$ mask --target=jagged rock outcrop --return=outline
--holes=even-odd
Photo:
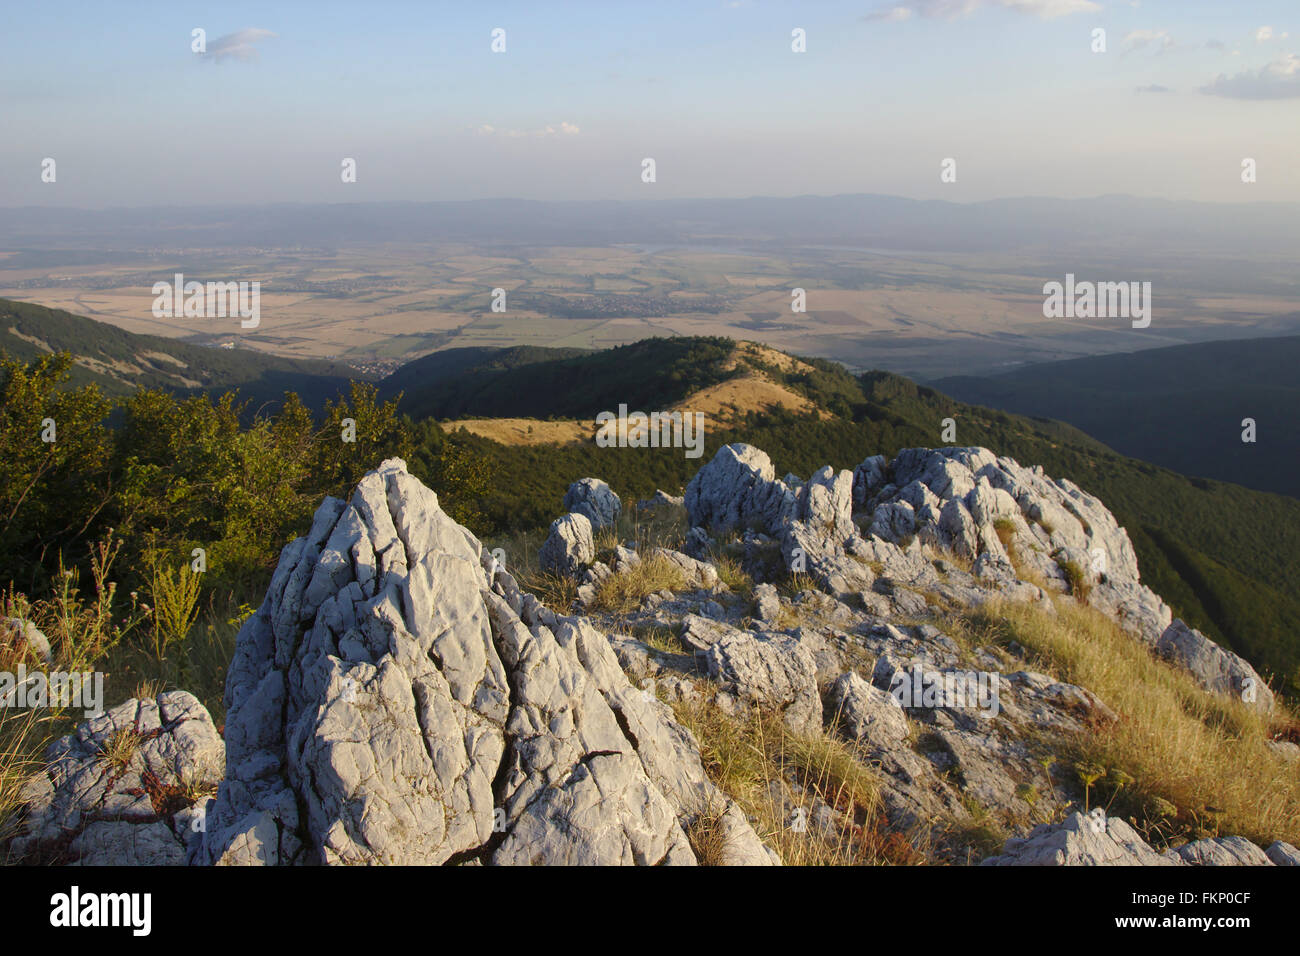
[[[731,631],[712,643],[704,653],[709,676],[741,701],[781,714],[787,726],[796,731],[809,731],[821,727],[822,707],[817,689],[816,666],[808,652],[795,640],[779,635],[768,635]]]
[[[621,500],[603,480],[587,477],[572,483],[567,490],[563,500],[563,507],[566,512],[581,514],[588,518],[594,530],[615,526],[621,514],[622,508]]]
[[[579,576],[594,559],[595,551],[591,521],[584,515],[571,513],[556,519],[550,526],[548,536],[539,552],[539,563],[544,570],[570,576]]]
[[[84,865],[184,865],[187,844],[199,839],[205,806],[223,774],[226,748],[206,709],[188,692],[172,691],[145,700],[132,699],[80,724],[75,732],[52,743],[46,751],[47,770],[30,781],[22,796],[22,831],[7,847],[8,854],[19,860],[78,863]]]
[[[1199,631],[1189,627],[1181,619],[1177,619],[1162,633],[1155,646],[1157,653],[1186,670],[1208,691],[1235,697],[1267,714],[1274,709],[1274,694],[1250,664],[1234,653],[1213,642]]]
[[[229,671],[224,749],[206,713],[188,694],[130,703],[64,740],[44,781],[29,793],[28,828],[14,845],[28,855],[98,861],[222,864],[694,864],[703,857],[750,865],[776,862],[738,805],[709,782],[697,743],[667,705],[713,704],[724,714],[776,713],[797,736],[835,732],[878,780],[883,825],[895,833],[933,833],[935,859],[967,863],[967,845],[944,846],[945,828],[973,822],[973,806],[1012,820],[1057,819],[1011,841],[987,865],[1295,865],[1296,848],[1278,842],[1265,851],[1238,837],[1215,837],[1158,854],[1125,821],[1082,816],[1072,770],[1053,743],[1094,733],[1121,719],[1096,693],[1039,671],[1026,648],[948,624],[930,606],[974,607],[992,599],[1036,602],[1055,614],[1049,591],[1067,589],[1111,615],[1213,692],[1240,694],[1256,673],[1243,661],[1184,625],[1140,582],[1129,539],[1102,505],[1073,486],[980,449],[907,450],[892,461],[873,455],[851,472],[826,469],[778,480],[764,452],[739,444],[721,449],[688,485],[685,504],[694,525],[683,550],[621,544],[594,562],[593,521],[581,508],[607,499],[595,478],[574,484],[542,550],[542,566],[574,577],[584,615],[560,616],[531,596],[397,459],[366,475],[347,502],[326,498],[306,535],[285,548],[262,607],[243,625]],[[811,808],[810,826],[829,840],[854,831],[853,810],[823,799],[807,781],[769,780],[773,806]],[[615,608],[594,600],[602,583],[649,560],[671,562],[675,584]],[[146,727],[151,755],[111,772],[108,740],[127,724]],[[729,590],[718,571],[724,554],[775,580]],[[222,776],[194,768],[215,752],[226,769],[214,801],[196,793]],[[1279,739],[1269,743],[1283,757],[1295,745]],[[1272,694],[1259,680],[1256,693],[1271,708]]]
[[[909,723],[896,698],[881,690],[852,672],[846,672],[832,684],[827,695],[827,708],[840,729],[850,740],[866,742],[879,747],[890,747],[900,745],[909,735]]]
[[[1183,863],[1178,857],[1157,853],[1129,825],[1119,818],[1106,818],[1103,825],[1099,825],[1098,819],[1075,812],[1060,823],[1042,824],[1034,828],[1026,837],[1008,839],[1001,855],[984,859],[983,866],[1169,866]]]
[[[742,529],[754,526],[778,527],[794,508],[794,493],[781,481],[777,480],[769,457],[760,449],[744,444],[734,444],[721,447],[713,459],[693,477],[686,487],[684,501],[692,526],[723,530]]]
[[[723,862],[766,863],[772,859],[738,809],[706,778],[695,742],[661,701],[629,684],[606,637],[581,618],[558,617],[518,588],[471,534],[441,511],[436,496],[393,459],[362,479],[349,503],[327,498],[308,533],[285,548],[263,606],[241,629],[227,684],[227,776],[211,809],[195,862],[223,864],[368,863],[695,863],[689,835],[701,820],[720,820]]]
[[[747,552],[753,534],[776,542],[785,570],[807,572],[831,595],[855,601],[877,616],[922,614],[930,596],[973,607],[994,596],[1016,600],[1047,602],[1043,590],[1022,578],[1035,575],[1057,591],[1070,591],[1111,616],[1166,657],[1189,670],[1210,690],[1254,696],[1255,707],[1271,711],[1274,697],[1247,662],[1173,619],[1169,607],[1140,581],[1134,549],[1126,533],[1102,503],[1066,479],[1049,479],[1039,467],[1027,468],[982,448],[906,449],[891,462],[874,455],[851,472],[822,468],[803,483],[775,479],[772,463],[762,451],[749,445],[724,446],[687,486],[688,516],[697,529],[745,527]],[[933,560],[926,547],[954,553],[974,562],[971,573]],[[762,565],[747,554],[746,567],[752,573]]]

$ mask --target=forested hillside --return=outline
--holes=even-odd
[[[1220,341],[1054,362],[987,377],[954,377],[934,381],[934,387],[961,400],[1021,414],[1044,415],[1067,421],[1127,455],[1150,461],[1190,476],[1203,476],[1300,498],[1300,470],[1295,467],[1300,446],[1300,335],[1229,341]],[[1242,442],[1243,419],[1255,420],[1255,442]]]

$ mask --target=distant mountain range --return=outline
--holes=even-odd
[[[964,203],[870,194],[855,195],[620,201],[539,201],[504,199],[432,202],[383,202],[203,207],[120,208],[96,210],[27,207],[3,210],[0,220],[0,245],[21,251],[58,247],[83,249],[89,263],[104,261],[103,250],[158,246],[158,237],[182,234],[186,245],[228,246],[305,244],[314,247],[364,242],[499,241],[503,236],[520,243],[674,243],[717,244],[728,241],[849,244],[858,246],[935,251],[1072,250],[1113,258],[1120,246],[1163,255],[1231,251],[1235,255],[1283,255],[1300,247],[1295,225],[1300,203],[1208,203],[1113,196],[1073,199],[1031,197]]]
[[[1300,335],[1185,345],[1041,364],[987,377],[948,377],[931,382],[934,388],[963,401],[1016,413],[1066,421],[1123,453],[1190,475],[1213,478],[1300,498],[1300,339]],[[1242,442],[1243,420],[1249,418],[1256,423],[1256,442]]]

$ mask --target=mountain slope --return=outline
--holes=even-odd
[[[96,384],[108,395],[125,395],[139,388],[162,388],[182,392],[219,392],[236,389],[255,407],[265,402],[278,402],[286,391],[295,391],[308,407],[316,408],[347,386],[348,380],[361,377],[356,370],[343,364],[282,358],[248,350],[206,348],[156,336],[136,334],[64,311],[0,298],[0,349],[25,362],[52,352],[71,351],[76,361],[72,379],[73,385]]]
[[[1047,416],[1069,422],[1125,454],[1151,461],[1186,474],[1219,479],[1300,498],[1300,471],[1294,467],[1300,440],[1300,335],[1179,346],[1048,363],[988,377],[949,377],[933,382],[934,387],[960,400],[1023,414]],[[1253,418],[1258,426],[1256,443],[1241,441],[1244,418]]]
[[[735,366],[725,367],[735,343],[722,338],[666,338],[647,340],[601,352],[585,353],[578,350],[524,347],[496,350],[468,349],[434,353],[406,365],[381,382],[381,397],[390,398],[402,391],[401,410],[417,418],[498,417],[591,417],[601,410],[616,410],[621,402],[648,411],[669,406],[697,389],[719,383],[736,374]]]
[[[1235,485],[1185,475],[1122,455],[1070,425],[968,405],[891,373],[873,372],[856,378],[831,361],[801,360],[782,369],[770,358],[754,361],[773,382],[812,401],[817,410],[801,414],[782,408],[737,408],[725,421],[709,417],[705,438],[705,458],[723,444],[742,440],[768,450],[778,471],[807,475],[824,464],[853,469],[867,448],[890,457],[907,447],[931,447],[941,442],[943,418],[955,419],[957,445],[980,445],[1069,479],[1105,502],[1129,530],[1145,580],[1172,605],[1176,614],[1247,658],[1294,691],[1300,674],[1300,609],[1291,584],[1300,572],[1300,501]],[[514,418],[558,414],[591,424],[596,413],[624,403],[647,410],[672,404],[685,409],[723,374],[716,353],[735,351],[718,340],[649,341],[584,357],[536,363],[501,375],[476,400],[480,413]],[[493,481],[482,503],[489,531],[515,531],[547,525],[569,482],[587,474],[602,477],[625,496],[648,497],[657,487],[678,494],[699,464],[677,449],[607,449],[593,443],[505,445],[463,431],[459,437],[484,459]],[[660,363],[669,344],[680,362],[673,368]],[[528,390],[545,381],[555,392]],[[579,384],[564,389],[565,377]]]

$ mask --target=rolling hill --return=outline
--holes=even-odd
[[[235,389],[255,407],[281,400],[285,391],[295,391],[308,407],[318,408],[347,386],[348,380],[362,377],[357,370],[340,363],[287,359],[243,349],[208,348],[154,336],[135,334],[69,312],[0,298],[0,350],[26,362],[50,352],[71,352],[75,359],[72,385],[96,384],[109,396],[125,395],[140,387],[163,388],[182,393],[218,393]]]

